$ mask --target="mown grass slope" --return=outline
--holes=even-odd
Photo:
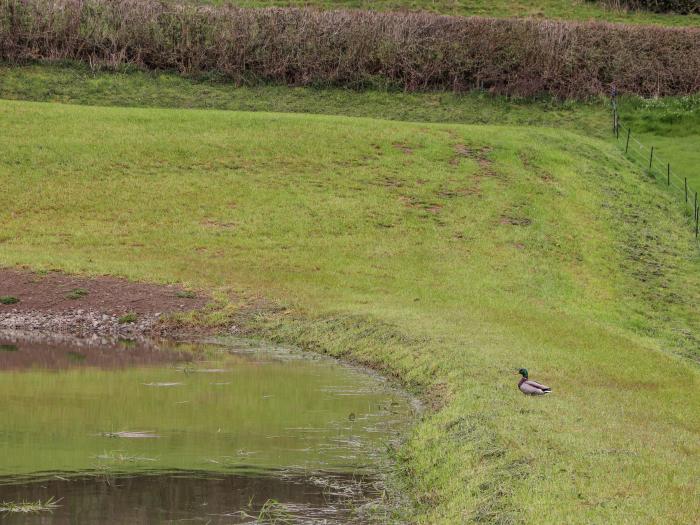
[[[587,103],[572,101],[559,101],[544,97],[539,99],[513,99],[481,92],[458,94],[447,92],[411,93],[396,91],[357,91],[344,89],[294,88],[278,85],[237,86],[214,78],[189,78],[170,73],[154,73],[126,70],[119,72],[92,71],[85,66],[75,63],[57,65],[35,64],[19,67],[0,63],[0,98],[8,99],[108,106],[191,108],[305,113],[367,117],[416,122],[506,125],[555,127],[612,141],[610,102],[602,98]],[[700,95],[652,99],[624,96],[619,99],[620,117],[623,124],[634,129],[633,137],[642,141],[647,147],[654,146],[657,158],[671,163],[678,176],[687,177],[691,187],[700,189],[700,153],[696,146],[700,138]],[[645,169],[647,157],[642,161],[639,154],[632,152],[629,157],[637,160],[641,170]],[[623,133],[619,144],[623,148],[625,137]]]
[[[698,487],[700,442],[700,374],[697,367],[700,281],[698,250],[675,201],[622,160],[614,145],[559,129],[423,124],[352,118],[218,111],[102,108],[1,101],[0,172],[0,264],[92,274],[106,273],[155,282],[183,282],[190,286],[264,296],[287,305],[285,311],[261,315],[254,324],[269,337],[360,360],[396,375],[410,388],[442,401],[442,408],[421,420],[398,455],[399,475],[417,501],[415,517],[425,523],[491,522],[618,523],[688,523],[700,512]],[[516,369],[523,366],[556,391],[545,399],[527,398],[518,393]]]

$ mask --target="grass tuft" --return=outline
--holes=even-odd
[[[123,315],[118,318],[118,323],[122,324],[126,324],[133,323],[138,319],[138,315],[136,313],[132,312]]]
[[[26,501],[20,502],[4,502],[0,503],[0,513],[8,513],[31,514],[46,512],[51,512],[59,508],[60,508],[59,501],[52,497],[45,501],[39,500],[30,502]]]
[[[256,523],[274,525],[290,525],[299,522],[293,513],[288,510],[284,504],[274,499],[267,499],[263,504],[256,516],[252,515],[245,511],[238,511],[243,518],[252,519]],[[248,508],[252,510],[252,499],[248,504]]]
[[[18,298],[13,296],[0,296],[0,304],[8,305],[15,304],[20,302]]]
[[[67,299],[76,300],[81,298],[87,296],[89,292],[85,289],[81,288],[78,288],[73,290],[68,294],[66,296]]]

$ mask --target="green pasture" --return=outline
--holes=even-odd
[[[262,295],[285,308],[262,313],[250,322],[268,338],[361,361],[393,375],[433,404],[396,453],[397,477],[415,501],[414,518],[425,523],[493,522],[616,523],[686,523],[699,513],[700,381],[698,343],[700,280],[698,246],[676,200],[622,157],[614,142],[569,127],[442,124],[349,117],[191,109],[115,108],[2,100],[0,147],[0,264],[93,275],[110,274],[148,282],[179,282],[195,289],[214,290],[237,305]],[[516,370],[523,366],[555,390],[547,399],[531,399],[518,393]],[[120,99],[118,90],[90,94],[90,82],[65,95],[73,102]],[[315,91],[292,91],[281,101],[311,106]],[[175,101],[197,100],[202,86],[193,83],[187,92],[166,91]],[[249,92],[246,100],[273,104],[275,87]],[[214,87],[223,104],[240,104],[236,94]],[[332,92],[327,97],[370,97],[385,95]],[[436,98],[402,95],[427,105]],[[95,79],[110,84],[118,76]]]
[[[537,126],[564,128],[575,133],[612,140],[610,101],[601,98],[587,103],[547,99],[514,99],[481,92],[458,94],[445,92],[413,93],[390,91],[356,91],[344,89],[320,89],[272,85],[238,86],[212,78],[188,78],[168,73],[152,73],[129,70],[121,72],[95,72],[75,62],[61,65],[29,65],[21,67],[0,64],[0,98],[8,99],[105,106],[186,108],[303,113],[367,117],[416,122]],[[679,177],[687,177],[691,186],[700,190],[700,153],[696,146],[700,138],[700,96],[674,97],[651,100],[623,96],[620,100],[620,116],[623,124],[632,128],[634,137],[647,147],[641,154],[629,153],[642,171],[649,147],[654,146],[660,161],[670,162]]]

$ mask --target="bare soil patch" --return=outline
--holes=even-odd
[[[532,223],[531,219],[523,217],[502,216],[500,220],[500,224],[504,225],[523,226],[528,226]]]
[[[113,277],[87,278],[69,275],[59,272],[51,272],[44,274],[16,270],[0,269],[0,295],[17,297],[19,302],[10,306],[3,305],[0,311],[11,309],[21,312],[37,310],[59,313],[77,309],[75,308],[97,310],[107,314],[122,315],[128,312],[139,314],[147,314],[180,312],[202,308],[209,299],[203,292],[193,294],[178,286],[137,283]],[[75,300],[67,297],[76,290],[85,290],[85,294]]]
[[[450,165],[458,165],[460,161],[460,158],[470,158],[477,161],[484,175],[492,176],[496,173],[492,170],[493,161],[487,156],[492,152],[492,148],[487,146],[475,148],[471,148],[463,144],[455,144],[453,148],[455,155],[450,161]]]
[[[32,330],[56,333],[126,337],[149,334],[157,331],[161,318],[170,314],[200,309],[210,300],[206,294],[187,290],[177,286],[138,283],[112,277],[99,277],[91,278],[68,275],[60,272],[38,273],[9,269],[0,269],[0,296],[17,298],[18,302],[11,304],[0,304],[0,329]]]
[[[407,145],[403,143],[394,143],[393,146],[397,149],[408,155],[414,154],[413,153],[413,149]]]
[[[405,207],[423,210],[432,214],[438,214],[443,206],[438,203],[427,202],[421,201],[413,197],[409,196],[401,195],[399,199]]]
[[[438,195],[443,198],[451,198],[471,196],[482,196],[482,190],[476,185],[468,187],[461,187],[454,189],[445,189],[438,192]],[[478,183],[478,179],[475,181]]]

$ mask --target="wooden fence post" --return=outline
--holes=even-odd
[[[652,166],[654,150],[654,148],[652,145],[650,152],[649,171],[649,175],[652,175]]]
[[[670,163],[668,163],[667,166],[667,185],[670,186]]]
[[[613,134],[616,134],[616,110],[613,104],[612,116]]]
[[[628,152],[628,150],[630,138],[631,132],[631,128],[628,128],[627,138],[626,142],[625,153],[626,155]]]
[[[685,201],[687,205],[688,199],[688,188],[687,177],[684,177],[685,195]]]

